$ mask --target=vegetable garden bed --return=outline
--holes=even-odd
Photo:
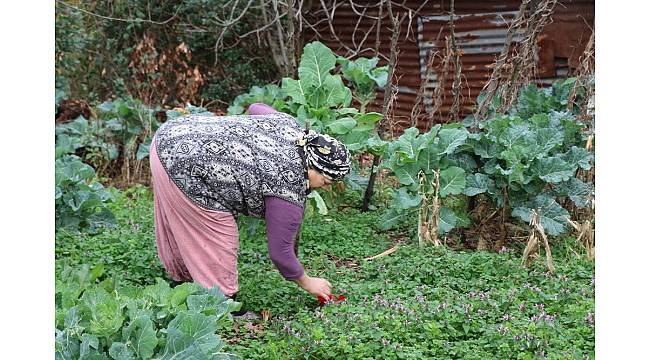
[[[540,259],[527,268],[521,266],[522,242],[498,253],[454,251],[443,247],[419,247],[407,225],[390,233],[378,229],[380,212],[361,213],[351,208],[334,214],[309,218],[303,227],[299,256],[312,275],[328,278],[334,286],[333,293],[347,297],[343,302],[321,306],[319,301],[283,279],[268,258],[263,227],[243,228],[239,262],[240,290],[237,300],[264,317],[258,320],[220,320],[218,328],[205,327],[221,338],[210,337],[209,346],[224,353],[234,353],[246,359],[388,359],[397,358],[538,359],[594,358],[594,263],[572,253],[578,248],[575,238],[567,237],[554,240],[555,273],[549,273]],[[59,232],[57,236],[57,279],[62,275],[63,263],[96,265],[103,262],[103,274],[95,282],[103,281],[103,289],[117,279],[117,294],[127,294],[134,301],[107,316],[123,316],[123,323],[115,325],[115,331],[104,328],[101,337],[84,316],[71,328],[70,304],[62,303],[61,294],[57,294],[57,353],[57,358],[64,358],[66,344],[77,342],[77,355],[82,347],[107,359],[126,353],[136,332],[146,328],[152,348],[143,354],[163,359],[170,350],[165,339],[191,317],[206,319],[216,314],[187,314],[191,296],[210,296],[187,291],[167,303],[162,296],[167,318],[155,319],[150,332],[144,319],[132,326],[135,312],[149,310],[144,299],[162,284],[142,292],[142,287],[156,283],[152,274],[160,269],[149,264],[156,255],[152,218],[153,204],[150,192],[142,187],[116,194],[116,203],[109,205],[116,215],[118,226],[93,237]],[[371,260],[363,260],[394,246],[396,238],[403,239],[394,253]],[[58,282],[57,293],[70,288],[69,283]],[[136,241],[125,241],[126,234],[135,234]],[[171,322],[181,312],[181,319]]]

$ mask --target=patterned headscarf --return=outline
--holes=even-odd
[[[297,144],[303,148],[306,159],[307,165],[312,168],[329,177],[334,181],[340,181],[350,172],[350,154],[346,146],[339,141],[325,134],[319,134],[310,129],[301,140]]]

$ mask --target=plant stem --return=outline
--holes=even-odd
[[[369,180],[368,185],[365,192],[364,197],[362,208],[362,212],[367,212],[374,189],[374,185],[376,181],[376,177],[378,172],[376,169],[380,162],[381,158],[379,155],[373,155],[373,161],[371,169],[371,174]]]

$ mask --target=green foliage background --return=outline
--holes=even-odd
[[[230,7],[223,6],[228,2],[224,0],[163,1],[154,3],[142,0],[100,1],[69,2],[69,7],[57,1],[55,19],[56,85],[63,98],[83,99],[91,103],[106,101],[113,96],[125,96],[139,91],[152,92],[152,98],[140,100],[160,105],[161,95],[166,89],[152,88],[146,83],[136,82],[133,68],[129,66],[132,54],[145,34],[154,38],[156,50],[160,53],[166,49],[174,48],[182,43],[187,45],[193,56],[187,61],[190,68],[197,67],[206,80],[196,97],[188,100],[195,104],[205,104],[212,102],[215,107],[225,109],[234,97],[253,86],[278,80],[276,67],[264,43],[251,36],[240,40],[237,36],[257,28],[255,10],[226,32],[223,40],[224,48],[216,58],[214,46],[221,29],[218,25],[217,18],[224,18]],[[172,97],[167,105],[177,105],[178,99]],[[71,6],[85,10],[85,13]],[[170,74],[158,74],[165,77]]]

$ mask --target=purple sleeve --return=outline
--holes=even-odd
[[[288,280],[293,280],[298,278],[303,275],[304,269],[298,260],[294,251],[294,237],[301,225],[303,212],[302,208],[283,199],[275,197],[265,197],[265,203],[266,207],[265,216],[267,230],[268,246],[270,258],[283,277]]]
[[[251,115],[262,115],[274,113],[275,113],[279,112],[272,107],[268,105],[261,103],[253,103],[255,104],[251,104],[248,108],[248,114]]]

